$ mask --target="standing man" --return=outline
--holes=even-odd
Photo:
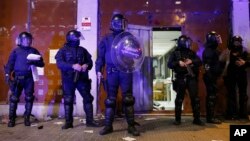
[[[73,106],[75,94],[75,90],[77,89],[82,97],[83,97],[83,101],[84,109],[86,116],[86,126],[95,127],[100,126],[93,119],[93,104],[92,106],[93,97],[90,93],[91,85],[91,81],[88,75],[89,70],[92,68],[93,64],[91,57],[89,53],[85,48],[80,46],[80,37],[82,36],[80,32],[75,30],[70,30],[66,35],[66,42],[62,48],[58,52],[55,57],[58,67],[61,71],[62,83],[64,103],[65,113],[65,121],[66,119],[65,125],[61,128],[64,129],[73,128]]]
[[[219,60],[219,57],[220,53],[217,49],[219,43],[221,43],[221,40],[220,35],[218,35],[215,31],[211,31],[206,35],[205,50],[203,51],[202,58],[203,64],[205,71],[203,78],[206,88],[206,119],[207,123],[219,124],[222,122],[221,121],[215,118],[215,105],[216,101],[217,87],[216,88],[218,78],[220,74],[221,74],[223,69]]]
[[[200,119],[200,100],[198,96],[198,82],[199,68],[201,65],[201,61],[197,55],[190,49],[191,45],[191,39],[184,35],[182,35],[178,38],[177,43],[177,47],[172,53],[169,58],[168,63],[168,67],[174,71],[175,73],[175,79],[173,83],[174,90],[178,93],[177,94],[175,101],[175,120],[174,124],[176,125],[180,125],[181,123],[181,119],[182,105],[184,98],[186,88],[188,90],[191,101],[193,113],[194,121],[193,119],[193,124],[199,125],[203,126],[204,124]]]
[[[33,38],[31,34],[27,32],[21,32],[17,38],[16,41],[17,47],[13,49],[10,55],[7,63],[5,67],[5,79],[6,81],[9,85],[12,93],[9,100],[9,118],[8,127],[14,127],[15,125],[16,111],[19,100],[20,95],[22,94],[22,90],[24,89],[25,97],[25,109],[24,122],[25,126],[31,126],[30,117],[32,110],[34,98],[35,98],[33,94],[34,92],[34,81],[32,76],[32,72],[31,68],[34,66],[43,67],[44,65],[43,59],[40,54],[38,50],[32,47],[31,46]]]
[[[233,37],[232,38],[232,44],[229,48],[230,52],[229,63],[227,68],[227,72],[225,78],[225,83],[227,87],[228,92],[227,111],[227,117],[225,118],[232,120],[240,118],[241,119],[245,120],[249,120],[247,110],[247,103],[248,99],[247,92],[247,73],[246,68],[249,67],[250,62],[249,61],[248,56],[248,52],[246,51],[242,45],[242,38],[239,36],[235,36]],[[239,99],[239,111],[237,108],[237,89],[238,87]]]
[[[100,135],[104,135],[113,132],[113,128],[112,124],[114,119],[116,104],[116,100],[119,86],[121,87],[124,111],[127,120],[128,126],[128,133],[130,133],[135,136],[139,136],[140,134],[135,127],[136,123],[134,120],[134,107],[135,99],[132,94],[132,73],[127,73],[120,71],[114,63],[111,58],[111,49],[114,38],[124,31],[126,23],[127,20],[125,19],[123,15],[119,14],[116,14],[112,17],[110,29],[113,31],[109,34],[104,37],[100,43],[98,47],[98,54],[96,62],[96,71],[98,79],[101,79],[102,75],[102,69],[106,64],[107,80],[107,98],[105,101],[106,108],[105,113],[105,125],[104,129],[100,131]]]

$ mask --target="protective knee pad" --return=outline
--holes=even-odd
[[[25,96],[25,101],[28,102],[33,102],[34,100],[34,96],[32,95],[30,96]]]
[[[123,100],[124,105],[127,106],[133,106],[135,102],[135,98],[132,96],[125,96]]]
[[[116,100],[114,99],[107,98],[105,101],[105,103],[106,107],[110,108],[114,108],[116,105]]]
[[[67,105],[73,104],[74,97],[72,96],[64,96],[64,104]]]
[[[9,99],[11,101],[9,102],[18,103],[19,102],[19,98],[13,95],[11,95]]]
[[[84,97],[84,98],[83,102],[86,103],[92,103],[94,99],[94,98],[90,93],[88,96]]]

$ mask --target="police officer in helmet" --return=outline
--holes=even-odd
[[[66,42],[62,48],[60,48],[55,57],[58,67],[61,71],[62,84],[63,92],[64,103],[65,113],[65,121],[66,119],[65,125],[61,128],[64,129],[73,128],[73,106],[75,94],[75,90],[77,89],[83,98],[83,108],[85,112],[86,116],[86,126],[95,127],[100,127],[99,123],[95,122],[93,119],[93,97],[90,93],[91,85],[91,81],[88,74],[89,70],[92,68],[93,64],[91,56],[87,50],[83,47],[79,46],[80,44],[81,32],[74,30],[70,30],[66,35]]]
[[[107,92],[107,98],[105,101],[106,110],[105,111],[105,125],[104,129],[100,131],[100,135],[104,135],[113,132],[113,128],[112,124],[114,119],[116,104],[116,100],[118,92],[118,88],[120,85],[122,92],[123,106],[128,125],[128,133],[130,133],[135,136],[139,136],[140,134],[135,127],[136,123],[134,120],[134,108],[133,106],[135,102],[135,99],[132,94],[132,73],[126,73],[121,71],[116,67],[112,61],[111,56],[111,49],[112,43],[115,37],[119,34],[124,31],[126,22],[126,20],[123,15],[119,14],[114,14],[111,20],[110,27],[110,28],[112,32],[104,37],[100,43],[98,47],[98,54],[96,62],[96,71],[98,79],[101,79],[102,75],[102,69],[106,64],[107,80],[108,89]]]
[[[221,41],[220,35],[215,32],[216,31],[212,31],[208,33],[207,33],[206,37],[205,48],[202,55],[202,59],[205,71],[203,78],[206,88],[206,94],[207,92],[206,99],[206,119],[207,123],[220,124],[221,122],[219,119],[215,118],[215,108],[217,89],[217,82],[218,78],[222,72],[223,68],[223,62],[222,64],[219,60],[220,53],[218,49],[217,49],[219,44]]]
[[[5,67],[5,79],[6,81],[9,85],[12,93],[9,99],[9,118],[8,127],[15,127],[16,111],[21,93],[22,95],[22,90],[24,90],[25,96],[25,107],[24,122],[25,126],[31,126],[30,117],[32,110],[34,98],[35,98],[33,94],[34,92],[34,81],[32,76],[32,72],[31,68],[32,66],[43,67],[44,65],[43,59],[40,54],[38,50],[32,47],[31,46],[33,38],[31,34],[27,32],[21,32],[18,36],[16,40],[17,47],[13,49],[10,55],[7,63]]]
[[[227,113],[226,118],[231,120],[238,119],[249,120],[247,110],[247,103],[248,99],[247,92],[247,73],[246,68],[249,67],[250,61],[249,63],[248,53],[244,48],[242,44],[242,40],[243,41],[241,36],[233,36],[232,38],[231,45],[228,47],[230,51],[229,59],[229,63],[227,68],[227,72],[225,78],[225,83],[227,87],[228,94],[227,99],[228,97],[227,104]],[[239,102],[237,102],[237,93],[240,95],[239,96]],[[239,106],[237,106],[237,103],[239,103]],[[238,93],[237,91],[237,87],[238,89]]]
[[[175,79],[173,83],[173,85],[174,89],[177,93],[175,101],[175,120],[174,124],[176,125],[180,125],[181,123],[181,119],[182,105],[184,98],[186,89],[188,90],[191,101],[193,113],[194,121],[193,119],[193,124],[200,125],[204,125],[204,124],[200,119],[200,100],[198,96],[198,80],[199,68],[201,65],[201,61],[197,55],[190,49],[191,47],[191,39],[185,35],[182,35],[178,38],[177,43],[177,47],[170,55],[168,62],[168,67],[174,71],[175,73]]]

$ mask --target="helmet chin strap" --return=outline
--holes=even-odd
[[[78,41],[69,41],[68,44],[70,47],[76,47],[80,45],[80,40],[76,40]]]

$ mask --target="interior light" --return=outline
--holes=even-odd
[[[177,5],[181,4],[181,1],[175,1],[176,6]]]

